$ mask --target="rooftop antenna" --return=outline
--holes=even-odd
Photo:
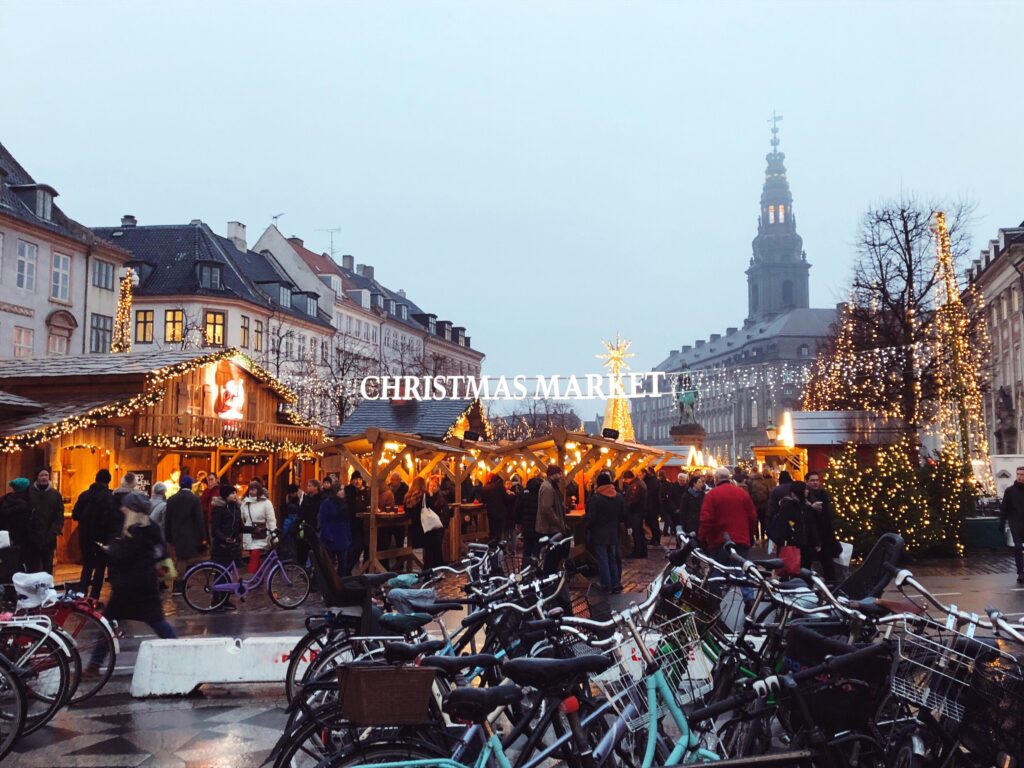
[[[332,260],[335,260],[334,234],[342,231],[342,228],[339,226],[332,228],[318,229],[314,231],[329,232],[330,234],[330,255]]]
[[[272,216],[273,225],[277,228],[279,219],[284,215],[286,214],[282,212]]]

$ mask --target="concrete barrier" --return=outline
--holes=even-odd
[[[144,640],[140,645],[130,691],[132,697],[141,697],[188,694],[203,684],[263,683],[279,682],[283,683],[291,651],[299,641],[300,637],[256,637],[247,639],[223,638],[192,638]]]

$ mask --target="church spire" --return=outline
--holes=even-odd
[[[782,116],[773,111],[768,121],[771,127],[770,151],[766,156],[767,163],[760,204],[757,235],[752,242],[753,253],[748,271],[748,320],[767,319],[788,310],[809,307],[808,273],[809,267],[802,246],[802,238],[797,234],[792,195],[786,173],[784,153],[780,151],[779,126]]]

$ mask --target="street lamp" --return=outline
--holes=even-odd
[[[769,415],[768,420],[766,427],[766,435],[770,443],[774,443],[777,437],[778,432],[771,415]]]

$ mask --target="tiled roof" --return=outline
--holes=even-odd
[[[37,183],[2,143],[0,146],[0,214],[6,214],[31,225],[45,229],[59,235],[87,245],[95,243],[98,239],[88,228],[67,216],[54,201],[51,210],[51,216],[49,220],[36,216],[34,207],[30,207],[11,187],[27,185],[33,185]],[[102,245],[109,247],[113,250],[121,251],[115,246],[100,240]]]
[[[21,435],[58,423],[67,419],[83,415],[94,409],[124,400],[128,400],[133,394],[122,394],[110,393],[100,397],[84,400],[75,395],[66,396],[43,403],[43,409],[29,414],[13,415],[0,419],[0,437]]]
[[[676,350],[654,368],[660,371],[678,371],[684,363],[691,368],[703,367],[712,362],[721,362],[749,345],[756,345],[776,338],[795,337],[823,338],[827,336],[836,317],[837,310],[833,308],[802,308],[788,311],[766,321],[756,323],[723,335],[713,342],[707,341],[699,347],[695,346],[687,351]]]
[[[372,428],[418,435],[426,439],[442,440],[451,428],[474,401],[467,399],[447,399],[443,400],[395,402],[380,400],[364,400],[346,420],[342,425],[334,429],[331,436],[342,437],[357,435]]]
[[[240,299],[273,310],[282,310],[292,316],[327,327],[331,325],[325,316],[312,317],[299,309],[295,298],[291,306],[282,307],[267,296],[277,290],[269,283],[282,283],[293,287],[290,277],[265,255],[249,250],[239,250],[230,239],[216,234],[204,223],[197,220],[187,225],[169,225],[93,228],[97,235],[130,251],[138,263],[140,283],[134,293],[141,296],[186,295],[224,296]],[[200,287],[197,265],[201,262],[221,264],[221,290]]]
[[[108,376],[144,375],[161,368],[209,355],[216,350],[207,349],[159,350],[127,354],[87,355],[69,355],[58,358],[54,356],[0,360],[0,387],[3,380],[79,376],[99,377]]]
[[[42,403],[21,396],[6,392],[0,391],[0,410],[12,411],[17,410],[38,410],[44,407]]]

